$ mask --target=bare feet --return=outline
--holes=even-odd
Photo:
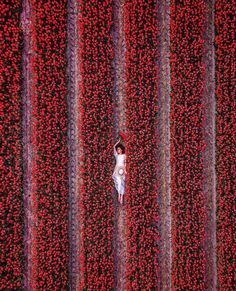
[[[122,194],[118,194],[118,200],[120,204],[123,204],[123,195]]]
[[[118,200],[120,204],[123,204],[123,195],[122,194],[118,194]]]

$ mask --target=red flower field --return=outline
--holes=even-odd
[[[1,225],[0,290],[232,290],[236,290],[235,229],[235,163],[236,121],[235,84],[235,1],[209,1],[97,0],[47,0],[39,1],[20,0],[1,2],[1,104],[1,153],[0,158],[1,174],[0,219]],[[112,179],[115,162],[113,145],[119,140],[125,148],[126,166],[124,204],[118,203],[118,194]]]

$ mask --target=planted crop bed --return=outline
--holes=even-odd
[[[0,68],[1,72],[0,87],[0,114],[1,118],[0,129],[0,169],[1,167],[0,182],[1,191],[0,198],[1,250],[0,259],[1,257],[0,278],[0,289],[4,290],[9,290],[14,288],[19,289],[21,286],[23,278],[23,270],[24,266],[23,262],[24,248],[23,224],[24,218],[23,195],[23,167],[22,158],[23,154],[22,143],[22,133],[23,131],[21,122],[22,116],[22,101],[21,97],[22,91],[22,43],[23,35],[20,26],[20,16],[22,9],[22,3],[19,1],[11,5],[8,3],[1,3],[0,6],[2,25],[1,23],[1,46],[0,50],[1,54]]]
[[[127,1],[125,5],[125,18],[126,54],[126,100],[127,112],[126,110],[128,142],[127,140],[128,171],[126,207],[127,211],[127,277],[127,290],[146,290],[157,289],[160,283],[158,255],[159,251],[158,208],[159,210],[157,185],[159,181],[157,179],[157,169],[158,165],[157,154],[157,141],[158,135],[157,131],[158,93],[158,77],[157,73],[158,67],[158,47],[157,38],[158,32],[157,9],[155,1]]]
[[[31,59],[32,75],[32,109],[31,113],[32,117],[32,129],[31,133],[32,147],[32,214],[33,218],[32,235],[32,272],[31,285],[33,290],[46,289],[52,290],[55,289],[65,290],[68,285],[68,263],[69,251],[68,228],[68,177],[67,173],[68,161],[67,139],[68,121],[67,107],[66,68],[67,63],[65,54],[66,50],[66,28],[67,24],[66,1],[55,1],[49,0],[44,2],[32,1],[32,20],[31,24],[32,40],[32,50],[34,53]]]
[[[217,211],[218,215],[217,226],[217,265],[220,290],[231,290],[232,286],[235,286],[235,272],[236,268],[235,255],[235,221],[233,213],[235,212],[235,159],[235,144],[236,138],[235,134],[236,130],[235,122],[236,118],[236,104],[234,99],[235,95],[235,55],[236,47],[232,35],[234,29],[235,9],[230,1],[216,1],[216,13],[215,20],[216,36],[215,40],[216,48],[216,86],[215,90],[216,98],[216,111],[217,115],[216,120],[216,143],[217,147],[216,164],[216,168],[218,180],[217,187]]]
[[[112,147],[112,124],[113,120],[112,103],[113,81],[112,63],[113,51],[110,31],[112,23],[112,1],[106,1],[100,4],[88,1],[81,4],[81,14],[79,18],[79,28],[80,50],[78,51],[79,57],[79,65],[81,69],[81,81],[79,85],[79,103],[80,117],[78,125],[80,134],[81,146],[83,150],[83,154],[80,159],[81,167],[80,173],[83,182],[80,187],[79,191],[80,195],[79,200],[81,231],[81,249],[79,259],[81,274],[81,279],[79,285],[80,290],[111,290],[114,286],[114,263],[112,241],[113,219],[113,209],[112,198],[110,194],[112,190],[111,176],[112,168],[110,161],[110,153],[108,149]]]
[[[205,276],[206,262],[203,241],[205,234],[204,226],[206,221],[206,207],[203,189],[203,160],[202,155],[205,145],[203,133],[204,103],[205,71],[203,59],[204,10],[205,8],[203,1],[196,1],[194,5],[189,5],[191,3],[181,4],[176,1],[172,1],[171,6],[170,43],[171,89],[171,110],[170,114],[171,122],[171,158],[172,172],[171,181],[172,205],[172,243],[173,263],[172,276],[173,288],[180,290],[184,288],[198,290],[203,290],[206,288],[205,283]]]

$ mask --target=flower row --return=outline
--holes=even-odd
[[[80,268],[79,290],[114,290],[114,261],[113,238],[113,218],[114,212],[111,193],[113,188],[111,159],[113,134],[113,103],[112,99],[113,93],[113,79],[112,60],[114,56],[111,36],[112,14],[112,0],[107,1],[80,1],[80,10],[78,22],[78,30],[79,48],[78,52],[79,66],[81,76],[79,86],[79,121],[78,125],[79,131],[79,142],[82,154],[79,163],[80,168],[79,173],[79,202],[80,244],[79,264]]]
[[[236,140],[236,121],[235,90],[233,84],[233,79],[235,72],[235,44],[233,37],[235,26],[235,5],[234,1],[223,1],[217,0],[215,4],[215,30],[216,34],[215,39],[216,52],[215,53],[216,57],[215,61],[216,67],[216,147],[216,163],[217,185],[217,264],[218,284],[219,290],[232,290],[235,285],[235,272],[236,268],[235,257],[235,202],[235,180],[236,174],[235,165],[236,150],[235,146]]]
[[[170,113],[171,129],[171,185],[172,217],[172,286],[173,290],[206,290],[206,257],[204,245],[206,214],[206,210],[205,199],[203,191],[203,152],[205,147],[205,143],[203,131],[204,109],[204,76],[205,72],[204,63],[204,49],[205,9],[205,4],[203,0],[198,0],[190,3],[189,1],[178,1],[172,0],[170,6],[170,56],[171,78],[171,109]]]
[[[0,163],[1,171],[0,187],[1,189],[1,210],[0,221],[1,229],[0,234],[2,243],[1,246],[1,270],[0,289],[5,290],[22,289],[23,273],[23,260],[24,250],[23,239],[24,223],[23,200],[23,164],[22,143],[21,139],[22,135],[22,102],[21,98],[22,88],[22,40],[23,36],[20,24],[20,18],[22,10],[22,1],[15,1],[15,3],[10,3],[0,2],[1,20],[2,20],[1,29],[1,58],[0,70],[1,76],[0,82],[1,94],[1,123],[0,127],[1,137]]]
[[[159,57],[157,40],[158,34],[158,26],[157,5],[156,1],[144,1],[126,1],[124,8],[124,26],[126,42],[125,66],[126,78],[126,96],[125,100],[126,104],[126,116],[127,138],[126,148],[127,156],[127,167],[126,192],[125,196],[127,213],[126,237],[127,243],[127,258],[126,269],[127,281],[127,290],[158,290],[160,282],[160,267],[158,259],[159,251],[159,231],[158,227],[159,219],[159,209],[157,183],[157,174],[158,164],[157,155],[158,135],[157,131],[158,93],[158,68],[157,66]]]
[[[66,59],[67,1],[58,1],[52,0],[38,1],[35,0],[31,2],[32,8],[31,37],[32,35],[32,56],[31,60],[32,76],[32,94],[31,98],[32,106],[32,158],[32,210],[33,214],[32,237],[32,274],[31,283],[32,290],[66,290],[68,286],[69,241],[68,228],[68,177],[67,173],[68,163],[67,137],[68,117],[67,109],[66,68],[67,63]]]

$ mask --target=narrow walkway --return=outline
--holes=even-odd
[[[114,99],[114,105],[115,109],[114,116],[115,139],[118,135],[119,131],[125,132],[125,108],[124,104],[125,92],[124,86],[125,82],[124,66],[125,62],[125,49],[124,26],[124,11],[123,7],[124,3],[124,0],[114,0],[114,28],[113,33],[115,56],[114,60],[115,82],[114,86],[115,90]],[[126,239],[125,231],[126,233],[125,224],[126,226],[125,219],[126,208],[125,205],[125,194],[124,197],[124,204],[122,205],[119,204],[118,199],[117,192],[115,192],[114,202],[115,210],[115,214],[114,221],[115,225],[114,236],[115,260],[115,290],[126,290],[125,286],[126,284],[125,274],[126,272],[126,244],[125,237]]]

